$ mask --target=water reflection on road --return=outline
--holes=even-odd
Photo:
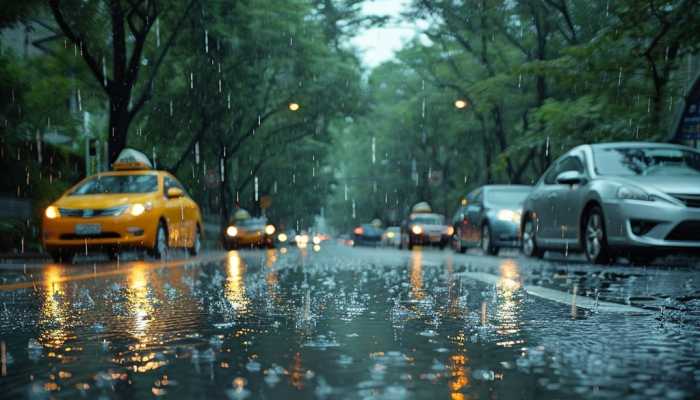
[[[447,253],[417,248],[410,252],[352,249],[330,246],[319,250],[303,249],[228,252],[208,255],[196,260],[72,266],[48,265],[30,275],[7,275],[0,287],[0,344],[4,344],[3,361],[5,396],[42,398],[49,394],[70,398],[82,396],[112,398],[166,396],[177,398],[436,398],[467,399],[500,397],[539,398],[618,397],[645,395],[650,388],[688,397],[700,388],[697,335],[681,330],[658,329],[651,317],[584,314],[571,318],[569,307],[528,297],[523,287],[526,272],[518,259],[499,258],[493,283],[487,284],[465,277],[463,258]],[[650,367],[654,348],[664,351],[658,374]]]

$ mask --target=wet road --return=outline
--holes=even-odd
[[[195,259],[178,258],[165,262],[80,262],[75,265],[0,265],[0,348],[2,355],[0,398],[143,398],[162,396],[173,398],[451,398],[697,398],[700,394],[700,269],[692,263],[670,267],[633,268],[628,266],[594,267],[572,260],[526,260],[515,253],[494,257],[430,250],[356,249],[332,244],[319,248],[207,253]]]

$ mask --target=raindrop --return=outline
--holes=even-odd
[[[376,162],[376,138],[373,136],[371,140],[371,148],[372,164],[375,164]]]
[[[522,74],[519,74],[518,87],[519,88],[521,88],[522,84]]]
[[[231,107],[231,96],[230,92],[227,96],[227,107],[230,111]]]
[[[622,75],[622,67],[619,67],[618,82],[618,89],[621,85]]]
[[[157,168],[156,155],[155,145],[154,147],[153,145],[152,150],[152,159],[154,167],[155,168]]]
[[[193,72],[191,72],[190,75],[190,88],[193,89]]]
[[[197,141],[195,144],[195,160],[196,164],[199,164],[200,160],[200,153],[199,144]]]
[[[273,194],[277,194],[278,189],[278,185],[277,181],[274,181],[273,186]]]
[[[222,81],[220,78],[218,82],[219,93],[222,93]]]
[[[225,180],[225,175],[224,160],[222,157],[220,160],[220,170],[221,182],[224,182]]]
[[[647,112],[650,113],[651,109],[651,97],[648,97],[648,101]]]
[[[205,53],[208,53],[209,49],[208,31],[206,29],[205,31]]]
[[[77,89],[77,97],[78,107],[78,111],[82,111],[82,101],[81,96],[80,89]]]
[[[258,201],[259,197],[259,181],[257,176],[255,176],[254,179],[254,198],[256,202]]]
[[[550,141],[549,135],[546,139],[545,157],[549,157]]]
[[[348,199],[348,187],[347,182],[344,186],[344,200],[347,201]]]
[[[159,21],[157,18],[155,22],[156,28],[156,43],[157,47],[160,47],[160,26]]]
[[[173,102],[171,99],[169,105],[170,111],[170,115],[172,118],[173,114]]]
[[[356,217],[356,204],[354,198],[352,201],[352,218],[355,219]]]

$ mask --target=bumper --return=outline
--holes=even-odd
[[[498,247],[510,247],[514,248],[520,246],[521,233],[520,230],[520,224],[515,222],[497,220],[490,223],[493,244]]]
[[[615,247],[668,249],[669,250],[678,249],[695,251],[700,249],[700,208],[686,207],[658,201],[654,202],[634,201],[612,201],[604,203],[604,210],[609,245]],[[635,234],[633,227],[637,228],[640,222],[654,225],[646,232]]]
[[[380,245],[382,240],[380,236],[360,236],[357,235],[353,236],[353,241],[354,245],[365,246],[378,246]]]
[[[450,240],[450,236],[445,234],[422,234],[418,235],[414,234],[410,234],[410,239],[411,243],[417,245],[446,245]]]
[[[272,237],[266,235],[262,234],[240,235],[233,237],[225,236],[224,241],[226,244],[234,246],[241,246],[245,247],[252,246],[269,246],[273,245],[275,241]]]
[[[42,244],[47,250],[63,248],[108,247],[153,247],[155,239],[158,220],[156,215],[135,217],[128,215],[114,217],[81,218],[71,217],[62,217],[52,220],[44,219],[42,227]],[[76,231],[76,227],[81,224],[99,225],[99,233],[81,234]]]

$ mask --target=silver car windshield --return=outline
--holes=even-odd
[[[530,192],[530,190],[518,189],[492,189],[486,193],[486,202],[491,205],[499,207],[516,207],[521,205]]]
[[[601,148],[593,150],[596,172],[600,175],[629,176],[680,175],[700,175],[700,153],[690,150],[659,147],[642,148],[636,147],[620,147],[618,148]]]

